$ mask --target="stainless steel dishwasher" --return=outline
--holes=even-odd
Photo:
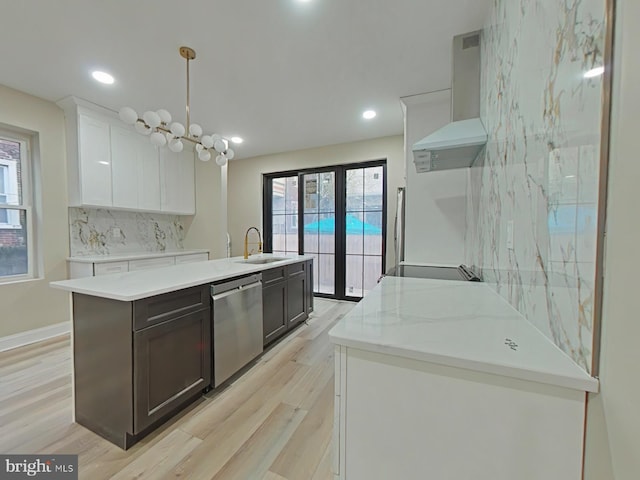
[[[213,301],[213,386],[217,387],[257,356],[263,351],[263,329],[262,288],[261,273],[243,277],[211,285],[211,293]]]

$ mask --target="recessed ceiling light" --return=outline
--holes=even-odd
[[[237,136],[233,136],[232,138],[231,136],[231,141],[236,144],[239,144],[243,142],[244,141],[243,138]]]
[[[602,66],[599,67],[596,67],[584,73],[584,78],[593,78],[602,75],[606,69]]]
[[[368,111],[363,112],[362,117],[363,115],[363,118],[368,120],[371,119],[375,118],[377,114],[375,111],[371,110],[366,110]]]
[[[97,81],[104,84],[113,84],[115,80],[113,76],[105,72],[101,71],[93,71],[92,73],[92,77]]]

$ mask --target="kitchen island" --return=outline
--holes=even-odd
[[[336,345],[334,441],[334,472],[339,479],[441,479],[511,480],[516,479],[564,480],[581,478],[586,392],[597,392],[598,382],[577,365],[486,284],[466,282],[387,277],[328,333]]]
[[[261,352],[265,338],[263,334],[262,275],[269,279],[283,276],[281,320],[285,327],[277,333],[282,335],[305,319],[312,308],[313,272],[311,256],[277,256],[265,254],[246,258],[235,258],[176,265],[148,270],[53,282],[50,286],[72,292],[73,308],[73,351],[74,419],[79,423],[124,449],[128,448],[205,391],[227,378],[240,368]],[[229,301],[231,292],[226,290],[212,300],[213,286],[225,286],[238,283],[237,298],[244,299],[243,292],[253,291],[252,297],[260,300],[249,305]],[[221,299],[221,305],[227,305],[223,319],[211,311],[217,297]],[[246,350],[249,340],[251,357],[238,357],[232,349]],[[224,346],[225,358],[216,360],[215,344]],[[225,378],[214,383],[214,372],[225,372]],[[236,315],[239,321],[243,325],[233,325]],[[251,278],[251,286],[242,282]],[[272,313],[269,318],[272,325],[275,320]]]

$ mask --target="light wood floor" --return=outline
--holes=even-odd
[[[0,453],[79,454],[79,478],[84,479],[161,479],[170,478],[232,480],[322,480],[331,478],[331,444],[333,421],[333,349],[326,332],[355,304],[316,299],[315,310],[308,322],[267,352],[242,376],[221,392],[213,392],[196,402],[127,451],[122,450],[84,428],[72,422],[71,377],[71,353],[68,335],[0,354]]]

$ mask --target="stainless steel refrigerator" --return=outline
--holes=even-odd
[[[398,268],[400,262],[404,261],[405,253],[405,218],[406,196],[406,187],[398,187],[397,192],[397,196],[396,211],[394,223],[394,240],[395,260],[395,264],[388,273],[393,274]]]

